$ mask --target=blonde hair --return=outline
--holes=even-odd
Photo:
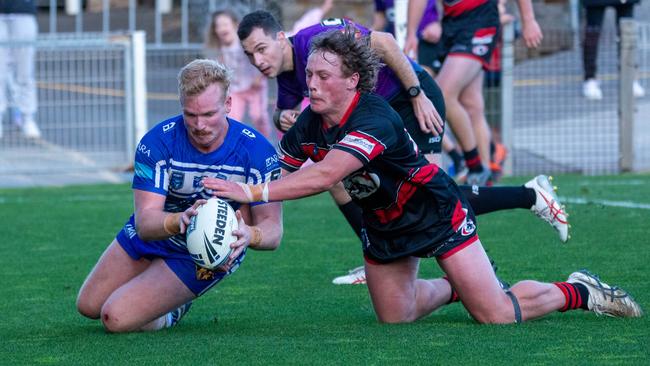
[[[181,104],[183,104],[186,97],[190,97],[198,95],[202,93],[211,85],[217,83],[221,84],[224,97],[224,101],[229,89],[231,80],[231,73],[229,69],[217,61],[208,59],[196,59],[185,66],[181,69],[178,75],[178,88]]]

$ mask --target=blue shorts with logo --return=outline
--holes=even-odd
[[[228,272],[224,272],[210,271],[198,266],[191,258],[186,248],[175,243],[171,240],[151,241],[143,241],[136,235],[134,217],[132,215],[121,231],[117,234],[116,239],[120,245],[132,259],[137,260],[143,258],[151,260],[157,258],[163,259],[167,265],[176,275],[197,297],[203,294],[223,279],[227,277],[236,271],[244,260],[246,254],[246,250],[238,257]]]

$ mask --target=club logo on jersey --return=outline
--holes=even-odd
[[[171,177],[170,180],[170,187],[175,190],[178,190],[183,187],[185,175],[183,172],[177,171],[172,171]]]
[[[471,219],[467,219],[465,224],[461,229],[461,235],[464,236],[468,236],[474,233],[476,229],[476,227],[472,220]]]
[[[489,50],[489,47],[485,45],[477,45],[472,48],[472,53],[478,56],[482,56],[486,55]]]
[[[202,179],[205,177],[201,176],[194,176],[193,179],[193,185],[192,183],[193,188],[198,188],[202,186]]]
[[[345,188],[351,197],[361,199],[368,197],[377,191],[380,185],[380,180],[378,175],[376,174],[364,171],[360,171],[354,173],[343,180]]]

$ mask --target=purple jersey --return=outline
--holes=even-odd
[[[289,39],[293,46],[294,66],[294,70],[281,73],[277,78],[278,86],[277,109],[294,109],[308,94],[308,89],[306,83],[306,74],[305,70],[310,50],[311,39],[318,34],[334,29],[344,29],[347,24],[353,24],[359,31],[362,36],[369,36],[370,30],[360,25],[347,20],[336,18],[329,18],[320,23],[301,30]],[[374,92],[388,100],[392,98],[403,88],[401,83],[393,71],[389,67],[385,66],[380,69]],[[420,66],[411,60],[412,67],[417,71],[421,70]]]
[[[394,0],[375,0],[375,11],[383,13],[386,19],[386,24],[384,31],[395,34],[395,21]],[[424,13],[418,28],[418,37],[424,28],[428,25],[439,20],[436,4],[436,0],[428,0]]]

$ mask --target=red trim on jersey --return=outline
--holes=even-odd
[[[285,164],[296,168],[296,169],[301,167],[304,162],[304,161],[299,160],[290,156],[286,154],[283,154],[280,159]]]
[[[403,181],[398,190],[396,202],[387,208],[374,210],[374,213],[382,224],[386,224],[398,217],[403,213],[403,208],[416,191],[418,187],[425,184],[433,178],[438,173],[439,169],[437,165],[433,164],[429,164],[417,170],[408,181]]]
[[[385,146],[378,140],[372,136],[368,134],[358,131],[352,131],[337,143],[338,145],[345,146],[354,150],[362,154],[369,160],[373,159],[380,154],[385,150]],[[353,137],[356,139],[366,141],[368,144],[373,146],[369,153],[361,146],[356,145],[353,141],[346,142],[345,140],[349,136]]]
[[[438,258],[440,259],[446,259],[450,257],[456,253],[472,244],[477,241],[478,241],[478,235],[475,235],[469,238],[469,239],[458,246],[445,253]]]
[[[473,54],[469,53],[463,53],[451,52],[453,53],[449,53],[447,57],[453,56],[458,57],[464,57],[472,59],[474,59],[480,62],[483,67],[487,67],[488,65],[486,61],[482,58]]]
[[[488,0],[459,0],[451,5],[445,1],[443,5],[444,7],[444,17],[455,17],[478,7],[488,2]]]
[[[348,107],[340,122],[339,123],[339,127],[342,127],[347,121],[352,112],[356,107],[359,101],[360,97],[360,92],[357,91],[351,103]]]

